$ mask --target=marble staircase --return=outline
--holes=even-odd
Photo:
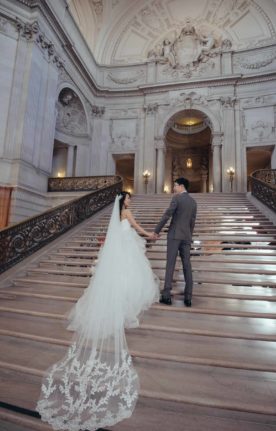
[[[187,309],[183,304],[184,282],[180,262],[177,262],[174,278],[173,306],[155,304],[144,314],[139,328],[127,331],[128,345],[141,380],[141,394],[136,410],[131,418],[113,427],[114,431],[216,430],[229,431],[276,431],[276,227],[241,194],[193,194],[198,203],[198,214],[191,251],[194,280],[193,306]],[[90,280],[90,268],[97,256],[111,211],[110,206],[2,275],[0,279],[0,337],[1,341],[0,378],[1,402],[19,409],[15,412],[3,407],[0,412],[0,428],[8,431],[49,430],[47,425],[26,414],[34,411],[43,371],[62,356],[70,342],[71,333],[65,330],[63,323],[64,316],[80,296]],[[138,222],[151,231],[171,200],[171,195],[143,195],[132,198],[132,210]],[[147,254],[153,268],[163,284],[165,272],[166,246],[166,233],[164,232],[156,243],[148,243]]]

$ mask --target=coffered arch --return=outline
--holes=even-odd
[[[206,36],[211,34],[216,38],[226,38],[231,40],[234,50],[257,46],[270,43],[276,39],[276,4],[271,0],[185,0],[146,0],[142,1],[110,0],[71,0],[70,7],[72,13],[97,61],[104,64],[122,64],[146,61],[148,52],[165,39],[175,39],[189,18],[196,29]]]

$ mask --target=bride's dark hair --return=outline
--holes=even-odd
[[[123,191],[120,194],[119,192],[119,196],[122,196],[119,202],[120,210],[120,214],[121,216],[121,212],[123,208],[125,200],[127,195],[131,198],[131,194],[129,192]]]

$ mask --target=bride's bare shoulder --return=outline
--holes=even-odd
[[[131,214],[131,211],[128,209],[123,209],[121,213],[121,220],[128,219]]]

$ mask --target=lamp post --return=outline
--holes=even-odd
[[[227,169],[227,174],[229,175],[230,187],[230,191],[233,192],[233,181],[235,173],[235,171],[233,167],[231,167]]]
[[[149,178],[150,178],[151,174],[148,170],[146,170],[143,172],[143,176],[145,185],[145,192],[147,195],[147,190]]]

